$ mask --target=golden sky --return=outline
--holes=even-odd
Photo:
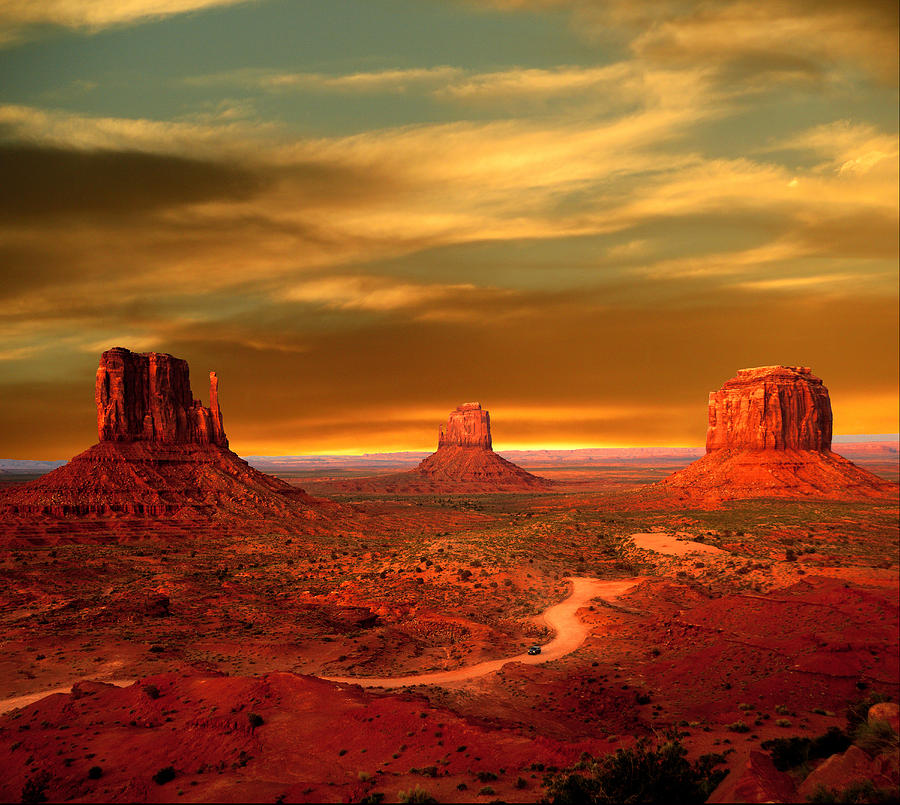
[[[169,352],[190,361],[196,395],[206,400],[205,373],[218,371],[225,425],[233,447],[244,455],[432,448],[439,424],[456,404],[475,399],[491,410],[497,448],[704,444],[707,394],[744,366],[809,365],[831,390],[836,435],[898,431],[898,39],[896,3],[831,0],[645,0],[261,0],[241,2],[218,0],[6,0],[0,7],[0,458],[64,458],[96,442],[92,381],[100,351],[113,346]]]

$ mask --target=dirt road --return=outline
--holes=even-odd
[[[454,670],[396,677],[322,677],[331,681],[358,684],[365,687],[397,688],[418,685],[439,685],[467,680],[485,675],[500,669],[505,663],[516,662],[538,664],[558,659],[576,650],[584,642],[589,630],[577,617],[577,611],[593,599],[600,598],[611,600],[623,594],[637,583],[639,579],[608,581],[583,577],[571,577],[566,579],[573,584],[570,596],[560,603],[550,607],[543,614],[543,618],[549,628],[556,632],[554,639],[543,647],[540,655],[523,654],[484,662]]]
[[[330,681],[358,684],[365,687],[397,688],[428,684],[438,685],[463,681],[488,674],[499,669],[508,662],[535,664],[545,663],[562,657],[575,651],[584,641],[589,629],[577,618],[577,611],[595,598],[611,600],[623,594],[641,579],[607,581],[583,577],[568,577],[573,587],[570,595],[563,601],[546,609],[542,616],[547,626],[555,632],[555,638],[542,647],[541,655],[523,654],[484,662],[450,671],[384,678],[368,677],[321,677]],[[0,714],[32,703],[56,693],[69,693],[74,683],[89,677],[82,677],[62,686],[0,701]],[[136,679],[101,678],[89,678],[122,687],[132,684]]]

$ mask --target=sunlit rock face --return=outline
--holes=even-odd
[[[134,353],[119,346],[102,353],[96,375],[95,398],[97,410],[99,442],[129,442],[144,441],[168,444],[211,444],[227,447],[228,443],[222,425],[222,417],[218,402],[218,380],[214,372],[210,372],[210,407],[204,407],[199,400],[193,399],[187,362],[165,353]]]
[[[439,433],[438,447],[450,446],[467,447],[476,447],[491,450],[492,446],[490,427],[490,416],[488,411],[483,409],[478,402],[463,403],[450,413],[446,429],[442,426]]]
[[[709,395],[709,422],[707,434],[707,452],[724,449],[773,450],[805,450],[830,451],[832,435],[832,410],[828,391],[821,380],[805,367],[767,366],[739,370],[738,374]]]
[[[9,515],[65,517],[113,517],[128,516],[208,521],[249,517],[317,519],[324,508],[298,488],[282,480],[257,471],[229,449],[218,400],[218,378],[210,372],[210,407],[206,407],[192,396],[187,362],[164,353],[135,353],[118,346],[101,354],[96,376],[95,395],[99,442],[42,478],[0,492],[0,512]]]
[[[831,451],[832,431],[832,411],[827,387],[806,367],[766,366],[741,370],[718,390],[709,394],[707,454],[689,466],[648,487],[645,494],[698,503],[755,498],[817,498],[828,499],[897,497],[898,485],[881,479]]]

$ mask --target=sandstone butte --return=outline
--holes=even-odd
[[[65,465],[32,482],[11,487],[0,494],[0,512],[9,515],[71,517],[124,515],[208,520],[230,514],[259,516],[300,514],[314,520],[319,503],[286,482],[253,469],[229,449],[218,400],[218,378],[210,372],[210,407],[204,407],[191,393],[188,362],[163,353],[134,353],[118,346],[102,354],[96,376],[95,395],[99,443],[73,458]]]
[[[718,390],[710,393],[706,456],[648,488],[648,492],[686,500],[722,500],[764,497],[787,498],[895,497],[898,485],[881,479],[831,451],[832,433],[832,412],[828,388],[806,367],[766,366],[741,370]]]
[[[492,448],[490,414],[477,402],[470,402],[459,406],[450,413],[446,428],[440,427],[437,451],[422,461],[416,468],[405,475],[431,483],[437,488],[443,486],[450,489],[463,487],[470,491],[508,491],[541,489],[549,487],[550,481],[532,474],[496,454]]]

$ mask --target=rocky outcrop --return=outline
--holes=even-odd
[[[832,415],[828,389],[807,367],[766,366],[741,370],[718,390],[709,395],[707,454],[686,468],[649,487],[640,494],[668,497],[678,501],[707,502],[764,497],[787,498],[832,498],[897,496],[898,485],[877,477],[831,451]]]
[[[210,373],[210,407],[204,407],[200,401],[193,399],[187,362],[165,353],[134,353],[119,346],[102,353],[96,375],[95,398],[97,409],[98,435],[100,442],[125,442],[144,441],[169,444],[210,444],[227,447],[228,443],[222,425],[222,417],[218,402],[218,380],[214,371]]]
[[[490,416],[488,411],[484,410],[478,402],[471,402],[459,406],[450,413],[446,429],[442,425],[439,431],[438,447],[465,447],[480,448],[486,450],[492,450],[492,443],[490,427]]]
[[[218,401],[218,378],[210,372],[210,407],[205,407],[192,396],[187,362],[164,353],[136,353],[116,347],[102,354],[96,376],[96,399],[99,443],[38,480],[8,488],[0,494],[0,512],[13,517],[167,517],[184,521],[244,517],[301,517],[314,520],[326,506],[285,481],[257,471],[229,449]]]
[[[718,390],[709,394],[709,422],[707,434],[707,452],[722,449],[767,450],[807,450],[830,451],[832,435],[832,411],[828,392],[821,379],[813,375],[808,367],[767,366],[741,370]]]

